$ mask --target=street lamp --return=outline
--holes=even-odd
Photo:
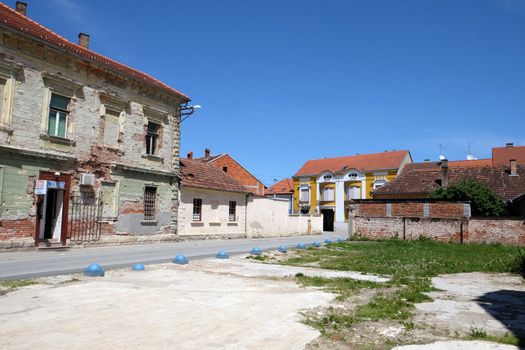
[[[195,110],[201,109],[201,105],[187,105],[179,107],[179,112],[181,119],[180,123],[181,123],[191,115],[195,112]]]

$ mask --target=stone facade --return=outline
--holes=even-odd
[[[175,234],[177,227],[178,183],[177,179],[180,147],[179,107],[189,99],[160,87],[151,85],[76,56],[71,53],[0,26],[0,81],[4,95],[0,123],[0,239],[2,247],[27,246],[45,241],[53,241],[86,243],[73,236],[72,225],[81,222],[72,205],[77,196],[81,202],[89,198],[99,204],[95,212],[104,220],[99,231],[103,235],[123,234],[128,235]],[[35,182],[45,179],[47,186],[59,186],[57,190],[48,189],[45,195],[35,195]],[[156,140],[154,150],[147,146],[148,127],[153,128]],[[54,193],[56,205],[56,213],[49,213],[50,193]],[[65,102],[64,108],[55,107],[57,100]],[[151,202],[145,203],[145,196]],[[52,221],[52,227],[45,226]]]

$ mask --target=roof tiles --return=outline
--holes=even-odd
[[[248,189],[239,182],[220,169],[210,164],[198,160],[188,159],[180,159],[181,169],[181,180],[183,186],[194,187],[224,191],[234,192],[249,193]]]

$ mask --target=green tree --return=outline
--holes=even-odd
[[[434,199],[443,199],[453,201],[469,201],[471,205],[472,215],[475,216],[500,216],[506,214],[506,204],[491,188],[486,185],[470,179],[465,179],[434,191],[429,195]]]

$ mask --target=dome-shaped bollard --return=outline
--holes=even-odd
[[[278,249],[279,252],[283,253],[287,253],[287,247],[284,245],[280,245]]]
[[[261,248],[257,247],[254,247],[250,252],[250,254],[255,255],[261,255],[262,251]]]
[[[220,251],[216,254],[216,258],[219,259],[229,259],[229,254],[225,251],[222,250]]]
[[[85,270],[84,268],[83,274],[86,276],[95,277],[100,276],[104,276],[105,272],[101,265],[100,265],[96,263],[92,263],[94,264],[90,264]]]
[[[184,255],[177,255],[172,261],[173,263],[181,265],[184,265],[189,263],[189,259]]]
[[[325,239],[324,242],[325,244],[329,244],[333,243],[331,239]]]
[[[320,247],[321,245],[321,243],[317,241],[314,241],[312,244],[313,247]]]
[[[306,245],[305,244],[301,242],[302,243],[298,243],[296,247],[298,249],[306,249]]]
[[[135,271],[141,271],[145,270],[145,268],[144,264],[139,263],[132,265],[132,270]]]
[[[337,240],[338,243],[343,242],[344,242],[344,238],[340,237],[338,237]]]

